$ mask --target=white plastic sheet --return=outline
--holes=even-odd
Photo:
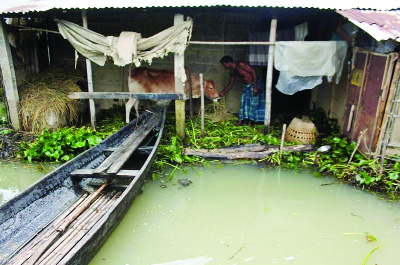
[[[335,83],[339,82],[347,49],[347,43],[343,41],[315,41],[309,42],[293,41],[287,42],[276,42],[274,67],[281,72],[276,87],[279,91],[285,94],[290,95],[306,89],[311,89],[322,83],[322,77],[326,76],[331,83],[333,76],[336,76]]]

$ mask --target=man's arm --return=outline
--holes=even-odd
[[[230,76],[229,83],[222,91],[218,93],[219,97],[221,97],[225,95],[230,89],[232,89],[233,86],[235,82],[235,78],[233,74],[231,72]]]
[[[242,62],[238,63],[238,65],[241,69],[242,69],[246,71],[251,74],[253,83],[253,93],[256,95],[258,92],[257,76],[255,71],[251,66],[246,63]]]

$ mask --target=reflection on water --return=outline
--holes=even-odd
[[[123,220],[90,264],[107,264],[117,265],[184,264],[208,265],[221,264],[360,264],[370,251],[382,244],[384,245],[372,254],[366,264],[374,264],[397,265],[400,259],[400,205],[381,200],[376,196],[347,185],[337,183],[330,185],[320,185],[335,182],[329,178],[316,178],[309,172],[297,174],[292,171],[278,170],[264,170],[255,166],[244,165],[238,166],[231,165],[220,168],[216,167],[200,169],[201,173],[189,169],[187,174],[179,172],[171,183],[167,183],[167,188],[161,188],[158,182],[149,181],[144,188],[144,193],[137,198]],[[177,182],[181,178],[189,178],[193,183],[185,188]],[[365,233],[372,235],[380,241],[374,242],[369,240]]]
[[[0,205],[9,200],[38,180],[46,174],[54,166],[50,165],[46,165],[45,167],[35,164],[28,164],[20,162],[16,162],[4,161],[0,160]]]

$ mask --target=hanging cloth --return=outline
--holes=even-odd
[[[298,41],[290,41],[286,42],[276,42],[274,67],[281,72],[276,87],[279,91],[285,94],[290,95],[302,90],[311,89],[322,83],[322,77],[325,75],[330,83],[334,75],[336,75],[336,84],[340,80],[343,64],[347,50],[347,43],[344,41],[312,41],[308,42]]]
[[[148,38],[142,38],[140,33],[132,32],[121,32],[120,37],[110,36],[105,36],[70,22],[62,20],[56,20],[61,35],[70,42],[77,52],[100,66],[104,65],[108,57],[112,58],[115,65],[122,66],[133,63],[138,67],[144,61],[151,64],[153,58],[162,58],[171,52],[179,54],[182,54],[188,45],[191,35],[193,22],[190,20],[171,27],[159,33]]]

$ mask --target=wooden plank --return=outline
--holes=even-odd
[[[19,99],[16,79],[14,66],[9,43],[8,39],[8,35],[6,30],[6,26],[3,20],[0,23],[0,66],[3,80],[3,84],[8,107],[10,119],[12,125],[15,130],[21,130],[21,123],[19,117]]]
[[[96,173],[93,171],[96,169],[77,169],[70,173],[71,175],[75,177],[88,178],[115,178],[115,175]],[[135,177],[139,176],[140,171],[138,170],[120,170],[116,175],[118,179],[132,179]]]
[[[131,180],[136,178],[136,176],[123,175],[121,176],[113,174],[114,175],[106,174],[97,174],[87,175],[81,174],[77,174],[72,177],[79,179],[79,178],[98,179],[124,179]]]
[[[141,125],[142,130],[137,130],[136,137],[131,139],[130,141],[125,141],[121,147],[110,156],[115,157],[115,160],[106,172],[110,174],[115,174],[119,171],[122,166],[128,159],[150,132],[154,127],[158,125],[161,119],[161,114],[155,114],[149,119],[148,123]]]
[[[159,113],[156,113],[151,116],[147,123],[144,123],[138,128],[121,144],[119,148],[103,161],[101,165],[97,167],[94,171],[94,173],[99,173],[103,172],[107,170],[107,174],[116,174],[120,168],[137,148],[140,144],[155,126],[160,122],[161,116]]]
[[[184,93],[184,83],[181,81],[185,81],[180,77],[185,76],[184,63],[184,53],[180,54],[174,53],[174,66],[175,88],[176,92],[184,95],[183,99],[187,99]],[[177,135],[181,138],[185,138],[185,100],[176,100],[175,103],[176,127]],[[174,25],[182,24],[184,20],[183,14],[176,14],[174,18]]]
[[[146,154],[151,152],[152,151],[154,147],[152,146],[141,146],[143,147],[139,147],[137,150],[142,153],[146,153]],[[112,148],[108,148],[103,150],[103,151],[108,152],[113,152],[117,150],[118,148],[119,147],[114,147]]]
[[[88,59],[86,59],[87,76],[88,86],[88,94],[93,93],[94,89],[93,81],[92,76],[92,70],[91,61]],[[96,121],[95,110],[95,106],[94,99],[93,99],[89,97],[89,105],[90,111],[91,125],[93,129],[95,129]],[[86,10],[82,10],[82,15],[83,27],[87,29],[88,27],[87,18],[87,14]]]
[[[95,169],[78,169],[73,171],[69,174],[73,176],[82,175],[92,175],[94,170]]]
[[[117,176],[128,176],[135,177],[139,176],[139,175],[141,171],[139,170],[120,170],[119,172],[118,170]]]
[[[190,149],[188,148],[184,149],[184,155],[192,155],[199,156],[207,158],[216,159],[261,159],[269,155],[279,152],[280,150],[279,146],[271,148],[266,149],[268,150],[253,152],[255,151],[242,151],[242,149],[238,149],[238,152],[232,152],[232,148],[228,153],[224,148],[211,150],[205,149]],[[312,145],[297,145],[293,146],[284,146],[283,149],[284,152],[302,152],[315,151],[315,147]]]
[[[266,95],[265,108],[264,130],[265,135],[269,132],[270,121],[271,119],[271,97],[273,73],[273,63],[274,59],[275,45],[271,45],[269,48],[268,53],[268,63],[267,67],[266,86],[265,97]],[[269,43],[270,42],[274,44],[275,44],[276,39],[277,19],[271,19]]]
[[[182,99],[183,95],[182,94],[174,93],[141,93],[119,92],[94,92],[90,93],[86,92],[75,92],[69,94],[68,97],[72,99],[129,99],[133,98],[138,99],[142,99],[159,100],[164,99],[171,100]]]

